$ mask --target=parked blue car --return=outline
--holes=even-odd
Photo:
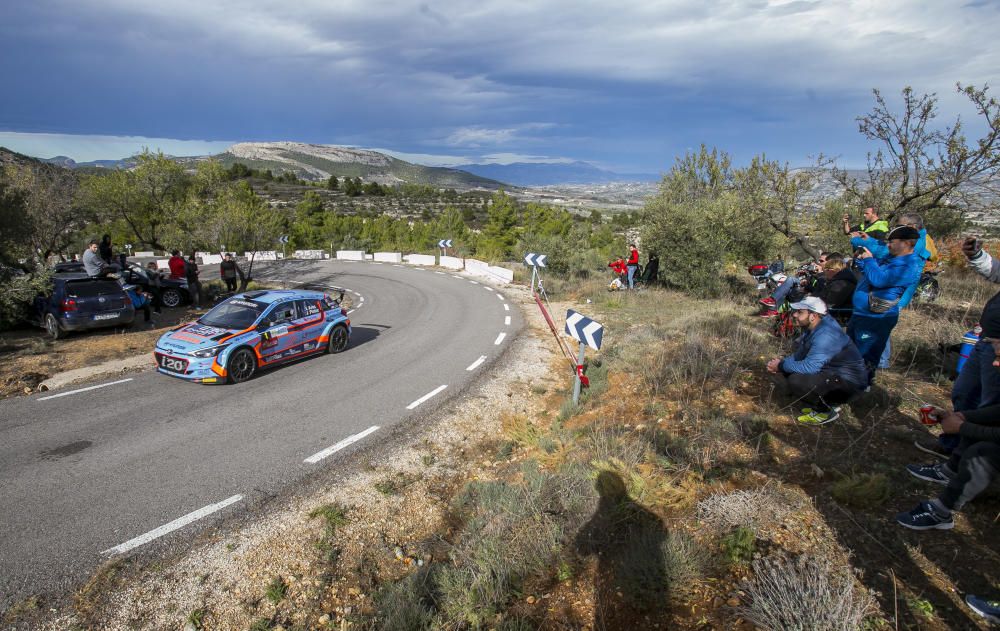
[[[120,283],[112,278],[92,278],[82,273],[57,273],[52,276],[52,288],[48,295],[39,295],[33,300],[35,322],[44,327],[53,339],[61,339],[70,332],[91,329],[130,325],[134,320],[135,312],[132,302]]]
[[[321,292],[298,290],[268,290],[237,294],[222,302],[196,321],[181,326],[162,336],[157,342],[154,354],[159,372],[198,383],[237,383],[247,381],[260,369],[321,352],[339,353],[348,347],[351,331],[350,321],[341,305],[343,293],[335,299]]]

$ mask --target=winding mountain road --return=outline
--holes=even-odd
[[[345,353],[315,357],[263,372],[244,385],[198,386],[150,371],[71,388],[0,402],[0,611],[34,593],[64,593],[89,575],[104,560],[136,552],[176,551],[201,531],[282,492],[324,468],[334,467],[352,448],[385,438],[391,426],[406,421],[417,422],[464,388],[495,360],[522,328],[521,317],[502,292],[476,279],[434,269],[365,262],[300,261],[272,264],[259,275],[313,288],[346,288],[352,297],[352,341]]]

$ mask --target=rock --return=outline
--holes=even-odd
[[[811,468],[813,475],[817,478],[823,478],[824,472],[819,466],[812,462]]]
[[[534,596],[528,596],[526,600],[527,603],[529,604],[533,604],[537,601],[536,600]]]
[[[196,626],[191,622],[187,622],[184,627],[184,631],[198,631]]]
[[[735,597],[730,597],[726,602],[726,604],[730,607],[739,607],[741,604],[741,600]]]
[[[329,623],[331,618],[329,614],[324,614],[318,619],[318,623],[321,625],[325,625]]]

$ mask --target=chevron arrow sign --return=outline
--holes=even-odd
[[[288,235],[282,235],[278,240],[279,242],[283,244],[287,244],[289,242],[289,238]]]
[[[595,350],[599,350],[602,342],[603,334],[603,326],[597,322],[592,320],[581,314],[570,309],[567,312],[565,332],[573,338]]]
[[[452,240],[448,239],[446,240],[440,240],[438,244],[439,248],[448,248],[452,247]]]
[[[546,263],[547,255],[541,254],[531,253],[527,253],[524,258],[525,263],[530,266],[541,267],[546,267]]]

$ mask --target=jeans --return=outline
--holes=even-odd
[[[628,265],[627,270],[627,277],[628,287],[633,290],[634,287],[634,277],[638,267],[637,265]]]
[[[890,367],[891,345],[891,339],[886,341],[885,349],[881,355],[878,365],[878,369],[885,369]]]
[[[892,330],[898,321],[898,313],[879,317],[874,317],[855,313],[848,324],[847,331],[848,336],[853,340],[864,360],[869,371],[869,384],[873,377]]]
[[[1000,370],[992,365],[995,356],[992,343],[980,341],[974,347],[953,386],[951,397],[954,411],[966,411],[1000,403]],[[953,449],[959,444],[958,435],[941,435],[939,444],[948,449]]]
[[[794,276],[789,276],[774,292],[771,297],[775,302],[776,306],[780,306],[784,301],[787,296],[797,284],[797,278]]]

